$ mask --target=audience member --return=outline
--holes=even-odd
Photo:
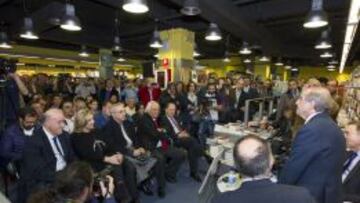
[[[341,181],[342,167],[345,157],[345,140],[341,131],[334,121],[330,118],[328,113],[332,99],[328,90],[321,87],[307,87],[302,92],[296,103],[297,107],[296,113],[305,120],[304,126],[298,132],[293,143],[291,153],[289,159],[282,170],[279,179],[280,183],[302,186],[307,188],[316,199],[318,203],[336,203],[341,202]]]
[[[345,132],[345,136],[347,144],[347,148],[351,151],[348,152],[346,161],[344,162],[342,176],[343,202],[351,202],[356,203],[360,202],[360,122],[350,122],[346,127]]]
[[[270,180],[271,174],[271,169],[274,163],[274,159],[268,143],[264,140],[254,135],[248,135],[238,140],[235,145],[233,151],[233,155],[237,170],[238,170],[242,178],[242,184],[240,188],[231,192],[226,192],[216,197],[211,201],[214,203],[224,203],[222,202],[231,203],[239,202],[264,203],[264,202],[271,203],[281,203],[285,202],[298,203],[315,203],[315,202],[310,194],[305,188],[274,183]]]

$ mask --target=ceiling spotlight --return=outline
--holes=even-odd
[[[328,65],[327,68],[330,69],[335,69],[337,67],[334,65]]]
[[[216,24],[214,23],[210,23],[210,25],[206,33],[205,39],[209,41],[217,41],[222,39],[221,31],[220,30]]]
[[[160,37],[160,34],[158,30],[157,31],[157,27],[154,31],[153,36],[151,40],[150,47],[153,48],[161,48],[163,47],[163,43]]]
[[[125,62],[127,60],[121,56],[118,56],[120,57],[116,60],[119,62]]]
[[[24,26],[21,33],[20,32],[20,37],[26,39],[35,40],[40,38],[34,33],[33,21],[32,18],[28,17],[25,17],[24,20]]]
[[[251,49],[249,48],[248,43],[244,41],[241,49],[239,52],[240,54],[244,55],[248,55],[252,53]]]
[[[79,31],[83,28],[81,28],[81,24],[79,19],[76,15],[75,12],[75,8],[73,4],[67,3],[65,5],[65,14],[61,20],[61,24],[60,27],[65,30],[72,31]]]
[[[231,62],[231,59],[229,57],[230,55],[228,51],[225,51],[223,62],[227,63]]]
[[[336,60],[332,60],[328,63],[331,65],[337,65],[338,63],[338,61]]]
[[[79,54],[80,57],[85,57],[83,58],[89,57],[89,53],[87,51],[86,46],[82,45],[84,46],[81,46],[81,52]]]
[[[122,48],[120,44],[120,37],[119,36],[115,36],[114,38],[114,42],[112,50],[116,52],[121,52],[122,50]]]
[[[13,48],[12,45],[9,44],[9,42],[7,34],[5,31],[1,31],[0,34],[0,48],[5,49],[9,49]]]
[[[292,69],[292,66],[288,65],[287,66],[286,64],[285,69],[288,70]]]
[[[324,30],[326,31],[323,31],[320,38],[316,44],[315,47],[315,49],[328,49],[332,47],[331,43],[329,41],[329,30]]]
[[[259,60],[259,61],[264,62],[269,62],[270,60],[268,57],[264,56],[262,56]]]
[[[275,64],[275,66],[283,66],[284,64],[281,59],[282,58],[278,58],[278,59]]]
[[[249,58],[246,59],[242,62],[247,63],[251,63],[251,59],[247,59]]]
[[[322,58],[329,58],[333,57],[333,54],[329,52],[325,52],[319,56]]]
[[[328,25],[327,15],[326,14],[323,9],[323,0],[312,0],[312,3],[311,10],[306,18],[306,20],[304,24],[302,25],[306,28],[319,28]]]
[[[294,67],[290,69],[292,70],[290,71],[297,72],[298,70],[298,68]]]
[[[329,69],[327,70],[331,72],[336,71],[336,69]]]
[[[197,0],[185,0],[184,5],[183,3],[183,8],[181,9],[181,13],[188,16],[193,16],[197,15],[201,13],[201,9],[199,7],[199,1]]]
[[[196,43],[194,44],[193,57],[199,57],[201,55],[198,48]]]
[[[147,1],[145,0],[124,0],[124,2],[122,6],[122,8],[126,11],[130,13],[139,14],[145,13],[149,11],[149,6],[148,8]]]

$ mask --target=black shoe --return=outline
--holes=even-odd
[[[170,183],[177,183],[177,181],[176,177],[172,177],[166,176],[166,180]]]
[[[142,184],[141,184],[139,188],[145,195],[149,196],[153,196],[154,194],[149,185],[145,183],[144,183]]]
[[[164,189],[160,189],[159,187],[158,191],[158,195],[160,198],[164,198],[166,195],[165,190]]]

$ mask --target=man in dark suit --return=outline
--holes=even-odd
[[[347,146],[349,150],[348,157],[343,166],[342,182],[343,188],[343,201],[346,201],[356,203],[360,203],[360,122],[350,122],[346,127],[345,131],[345,135],[347,143]]]
[[[332,120],[327,112],[331,105],[332,99],[327,89],[320,87],[310,87],[303,90],[297,102],[297,114],[306,121],[304,126],[300,129],[295,138],[292,147],[291,153],[289,159],[282,170],[279,179],[280,183],[302,186],[307,188],[316,199],[318,203],[341,203],[341,180],[342,168],[345,158],[345,140],[343,135],[336,123]]]
[[[64,132],[63,131],[65,117],[60,109],[51,109],[44,113],[45,119],[42,128],[38,129],[29,140],[24,150],[23,159],[21,165],[21,176],[20,174],[21,181],[24,185],[25,198],[31,191],[45,187],[53,183],[56,172],[62,170],[68,164],[75,160],[75,156],[70,142],[69,135]]]
[[[242,178],[242,184],[240,188],[234,191],[224,193],[215,197],[212,201],[212,203],[233,203],[237,202],[254,203],[281,203],[285,202],[298,203],[315,203],[314,199],[306,189],[301,187],[291,186],[273,183],[270,179],[272,166],[274,161],[269,144],[264,140],[254,135],[249,135],[242,138],[236,142],[233,153],[235,164]]]
[[[146,152],[141,146],[140,140],[135,135],[135,128],[131,123],[126,121],[126,114],[124,104],[120,103],[112,105],[110,111],[111,115],[108,121],[102,130],[102,140],[106,143],[107,147],[106,154],[111,155],[118,153],[128,156],[139,156]],[[137,189],[137,185],[136,170],[135,166],[128,159],[124,159],[122,166],[124,173],[124,179],[127,187],[129,191],[130,195],[134,202],[139,202],[139,193]]]
[[[165,177],[167,181],[173,183],[177,182],[176,178],[177,172],[182,163],[186,157],[186,153],[182,150],[176,147],[171,144],[172,141],[170,136],[164,128],[161,128],[158,119],[160,112],[160,106],[156,101],[151,101],[146,105],[145,113],[142,117],[138,127],[138,133],[141,137],[143,141],[146,150],[149,150],[161,165],[161,169],[165,170]],[[164,188],[159,188],[158,191],[159,196],[164,196],[165,194]],[[164,180],[157,180],[162,182],[160,183],[164,185]]]
[[[228,112],[229,116],[228,116],[232,122],[235,122],[237,120],[243,120],[244,118],[245,106],[245,102],[248,98],[249,99],[248,93],[244,91],[244,89],[245,83],[243,79],[239,79],[236,84],[236,86],[235,88],[230,90],[230,96],[229,94],[230,102],[230,112]]]
[[[165,111],[165,115],[161,117],[161,121],[160,122],[161,126],[165,129],[170,136],[174,143],[174,145],[180,148],[184,148],[187,152],[190,168],[190,175],[196,182],[201,182],[201,179],[198,174],[198,159],[202,156],[202,151],[201,147],[195,138],[191,137],[187,131],[182,127],[179,121],[175,116],[176,112],[176,105],[170,102],[166,106]]]

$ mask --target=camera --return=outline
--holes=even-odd
[[[4,87],[7,80],[7,74],[11,73],[15,73],[16,71],[16,62],[11,60],[1,59],[0,60],[0,87]]]
[[[107,176],[111,174],[113,170],[113,167],[109,165],[110,166],[106,166],[106,168],[97,173],[96,172],[94,176],[94,180],[93,191],[95,192],[99,192],[101,191],[100,184],[101,181],[104,182],[105,187],[107,187],[109,183],[109,181],[106,176]]]

